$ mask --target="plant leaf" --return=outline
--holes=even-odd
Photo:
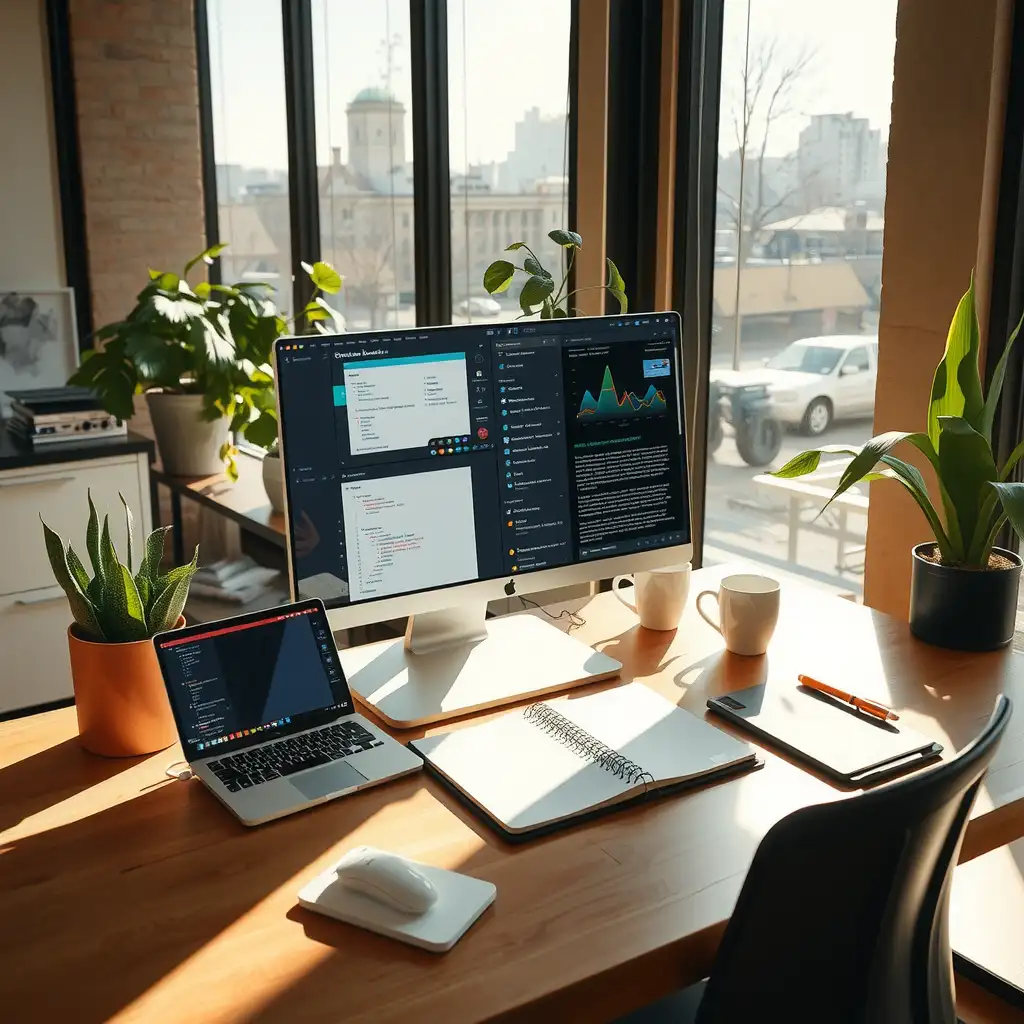
[[[87,572],[79,557],[69,543],[66,548],[66,556],[68,567],[78,587],[84,595],[88,596],[90,580]]]
[[[1000,475],[1000,480],[1007,480],[1012,473],[1015,466],[1024,454],[1024,440],[1022,440],[1013,451],[1004,465]]]
[[[104,635],[91,604],[86,596],[79,588],[67,562],[66,552],[60,537],[41,520],[43,526],[45,546],[55,580],[62,588],[67,596],[72,614],[76,622],[88,633],[98,639],[103,639]]]
[[[137,576],[146,578],[151,582],[159,577],[166,536],[173,527],[167,526],[155,528],[145,542],[143,558],[140,563]]]
[[[556,229],[548,232],[548,237],[557,244],[564,247],[578,249],[582,247],[582,237],[576,232],[565,229]]]
[[[499,260],[490,264],[483,275],[483,286],[489,294],[504,292],[510,285],[516,268],[511,262],[504,260]]]
[[[1024,483],[994,481],[989,484],[996,492],[1006,517],[1019,537],[1024,537]]]
[[[190,298],[182,297],[174,299],[162,294],[156,294],[150,299],[153,310],[166,320],[173,324],[182,324],[191,319],[200,318],[203,314],[202,307]]]
[[[606,287],[610,294],[618,301],[620,314],[624,314],[628,312],[628,301],[625,290],[625,283],[618,269],[612,260],[609,257],[606,261],[608,270],[608,280]]]
[[[891,455],[885,454],[879,460],[891,468],[918,505],[928,521],[944,560],[951,562],[958,561],[957,554],[953,549],[936,511],[928,495],[924,478],[917,468]]]
[[[100,555],[100,535],[97,511],[91,497],[91,488],[87,492],[87,497],[89,508],[89,516],[86,533],[87,552],[92,566],[94,577],[102,578],[102,561]]]
[[[331,264],[323,261],[316,261],[308,273],[313,284],[321,290],[329,294],[334,294],[340,291],[344,279]]]
[[[938,454],[939,474],[954,507],[962,541],[971,551],[975,546],[973,542],[978,528],[987,533],[988,525],[980,520],[982,506],[987,493],[986,483],[999,479],[988,441],[963,418],[943,416],[939,419],[940,441]],[[968,551],[954,552],[958,561],[966,560]]]
[[[554,291],[554,282],[552,278],[539,275],[529,277],[523,287],[519,298],[520,306],[524,313],[529,314],[533,312],[532,307],[543,303]]]
[[[141,597],[131,574],[125,566],[118,564],[116,575],[104,577],[101,602],[97,612],[104,634],[109,642],[133,642],[146,639],[149,635],[146,624],[144,608]]]
[[[529,274],[550,277],[552,276],[533,256],[529,256],[524,259],[523,269]]]
[[[100,557],[103,570],[103,579],[106,583],[108,579],[116,581],[120,576],[119,568],[120,564],[109,531],[109,516],[104,515],[104,518],[100,542]]]
[[[523,241],[516,241],[511,243],[506,247],[505,251],[516,251],[521,248],[526,247],[526,243]]]
[[[185,267],[183,276],[186,276],[193,267],[200,262],[204,262],[207,264],[212,264],[214,259],[227,247],[228,243],[217,243],[208,248],[188,262]]]
[[[567,318],[568,315],[565,310],[558,306],[554,306],[552,313],[552,317],[556,319],[563,318]]]
[[[120,491],[118,495],[125,510],[126,524],[126,535],[127,539],[126,550],[127,554],[126,565],[130,572],[132,569],[133,549],[133,527],[134,523],[132,511]]]
[[[1011,349],[1024,323],[1024,314],[1010,335],[994,370],[985,401],[979,431],[991,444],[992,430],[996,411],[1000,398],[1005,376],[1006,368]]]
[[[187,598],[190,582],[197,568],[199,548],[197,546],[192,560],[189,564],[167,574],[165,578],[171,580],[159,593],[153,603],[150,611],[149,628],[152,633],[160,632],[171,628],[177,623]]]
[[[978,367],[979,345],[979,329],[975,305],[973,274],[970,286],[958,304],[950,325],[943,357],[936,369],[933,381],[927,421],[927,433],[936,451],[940,449],[940,416],[963,417],[972,427],[979,428],[983,416],[984,404]]]

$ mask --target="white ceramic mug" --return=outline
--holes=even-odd
[[[780,599],[780,585],[776,580],[766,576],[751,574],[738,574],[724,577],[717,592],[709,590],[701,592],[696,599],[697,612],[724,637],[726,649],[738,655],[755,656],[764,654],[777,623]],[[713,621],[700,606],[705,596],[714,598],[718,602],[720,623]]]
[[[690,562],[682,565],[614,577],[611,590],[621,602],[638,614],[642,627],[655,630],[673,630],[678,627],[689,591],[691,571]],[[632,580],[634,600],[630,601],[619,587],[624,580]]]

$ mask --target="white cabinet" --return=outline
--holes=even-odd
[[[0,459],[0,714],[72,697],[66,630],[72,619],[65,596],[54,580],[45,551],[40,517],[66,541],[70,541],[88,569],[89,565],[84,536],[88,516],[87,493],[91,494],[101,519],[109,513],[111,535],[121,558],[126,558],[124,511],[117,493],[123,494],[133,512],[136,551],[152,527],[148,452],[135,450],[119,454],[105,454],[110,448],[105,445],[95,457],[5,469]]]

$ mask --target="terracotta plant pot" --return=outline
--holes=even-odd
[[[86,750],[105,757],[125,757],[143,755],[164,749],[176,741],[177,733],[152,641],[148,639],[130,643],[99,643],[83,639],[76,635],[74,625],[67,630],[80,740]],[[177,629],[185,624],[182,616],[177,623]]]

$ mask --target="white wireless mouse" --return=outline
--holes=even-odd
[[[338,879],[344,887],[363,894],[380,903],[406,913],[417,915],[423,914],[436,902],[438,895],[434,885],[412,864],[403,858],[372,847],[362,846],[353,849],[339,862],[335,870]]]

